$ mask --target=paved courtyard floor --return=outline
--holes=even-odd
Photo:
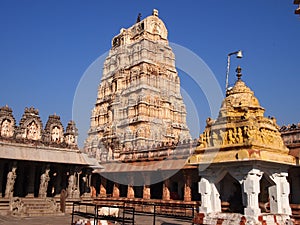
[[[0,214],[0,225],[71,225],[71,215],[44,217],[22,217],[2,216]],[[177,219],[158,217],[156,217],[155,224],[156,225],[191,225],[192,223],[193,222],[188,222]],[[135,221],[136,221],[135,225],[154,225],[152,216],[138,215],[137,214]],[[79,217],[74,217],[77,218]]]

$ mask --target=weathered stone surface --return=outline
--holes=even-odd
[[[175,58],[171,48],[168,44],[167,35],[167,30],[164,24],[158,17],[158,12],[154,11],[153,15],[146,18],[127,29],[121,29],[120,33],[112,39],[112,47],[104,63],[103,74],[98,90],[97,100],[91,116],[91,124],[85,146],[85,151],[89,154],[94,156],[100,160],[107,160],[118,159],[120,152],[126,149],[132,149],[141,146],[148,146],[165,142],[175,142],[190,139],[190,135],[186,123],[186,110],[180,92],[180,81],[175,66]]]
[[[42,146],[49,146],[59,148],[78,149],[77,143],[78,131],[74,122],[75,121],[69,121],[65,132],[62,124],[58,115],[50,115],[46,124],[45,129],[43,129],[43,125],[39,115],[39,111],[33,107],[25,108],[24,112],[18,126],[16,126],[15,118],[14,118],[12,113],[12,109],[6,106],[0,108],[0,141],[4,141],[7,143],[20,143],[28,145],[32,144]]]

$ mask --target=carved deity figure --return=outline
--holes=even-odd
[[[68,135],[67,135],[65,139],[67,140],[65,140],[68,145],[76,144],[75,143],[75,139],[74,135],[70,135],[72,134]]]
[[[243,143],[244,139],[243,141],[243,135],[242,130],[240,127],[237,129],[237,133],[238,143]]]
[[[12,125],[11,121],[10,121],[7,119],[6,119],[2,122],[1,127],[1,136],[4,137],[11,137],[12,135]]]
[[[233,135],[234,135],[233,131],[230,129],[229,128],[228,133],[229,144],[234,144],[235,143],[235,139]]]
[[[39,196],[39,197],[43,198],[47,197],[47,195],[48,183],[50,179],[49,172],[51,170],[47,169],[46,169],[45,173],[41,175],[40,180]]]
[[[213,146],[218,146],[219,144],[218,134],[215,132],[213,132],[212,137]]]
[[[77,196],[78,192],[77,194],[78,191],[76,179],[75,175],[70,175],[68,181],[68,186],[67,190],[68,196],[71,198],[75,198],[80,196]]]
[[[206,138],[205,138],[204,134],[200,134],[199,139],[199,147],[206,148],[207,146]]]
[[[27,130],[27,138],[30,139],[35,140],[39,139],[39,135],[38,128],[37,124],[33,121],[28,125]]]
[[[7,180],[5,193],[5,197],[9,198],[13,197],[14,186],[16,177],[17,176],[16,173],[16,169],[18,168],[14,167],[13,166],[12,171],[10,171],[7,175]]]
[[[51,134],[51,141],[56,142],[58,142],[59,143],[61,138],[60,135],[60,131],[59,127],[56,126],[52,129]]]

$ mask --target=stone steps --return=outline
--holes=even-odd
[[[52,198],[38,199],[40,198],[14,198],[12,204],[12,211],[11,213],[16,216],[36,216],[57,215],[62,215],[64,214],[59,211],[59,203],[58,203]]]
[[[9,199],[0,199],[0,215],[6,215],[9,210],[9,203],[10,203]]]

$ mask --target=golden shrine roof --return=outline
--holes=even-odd
[[[241,80],[241,69],[239,66],[236,71],[238,79],[233,87],[226,92],[226,96],[221,105],[218,118],[215,121],[208,117],[206,128],[199,138],[199,142],[194,155],[189,158],[189,163],[194,164],[201,164],[238,161],[247,160],[260,160],[290,164],[295,164],[295,158],[289,155],[287,147],[284,144],[279,131],[279,127],[276,123],[276,118],[264,117],[264,108],[260,106],[258,99],[254,96],[254,92]]]

